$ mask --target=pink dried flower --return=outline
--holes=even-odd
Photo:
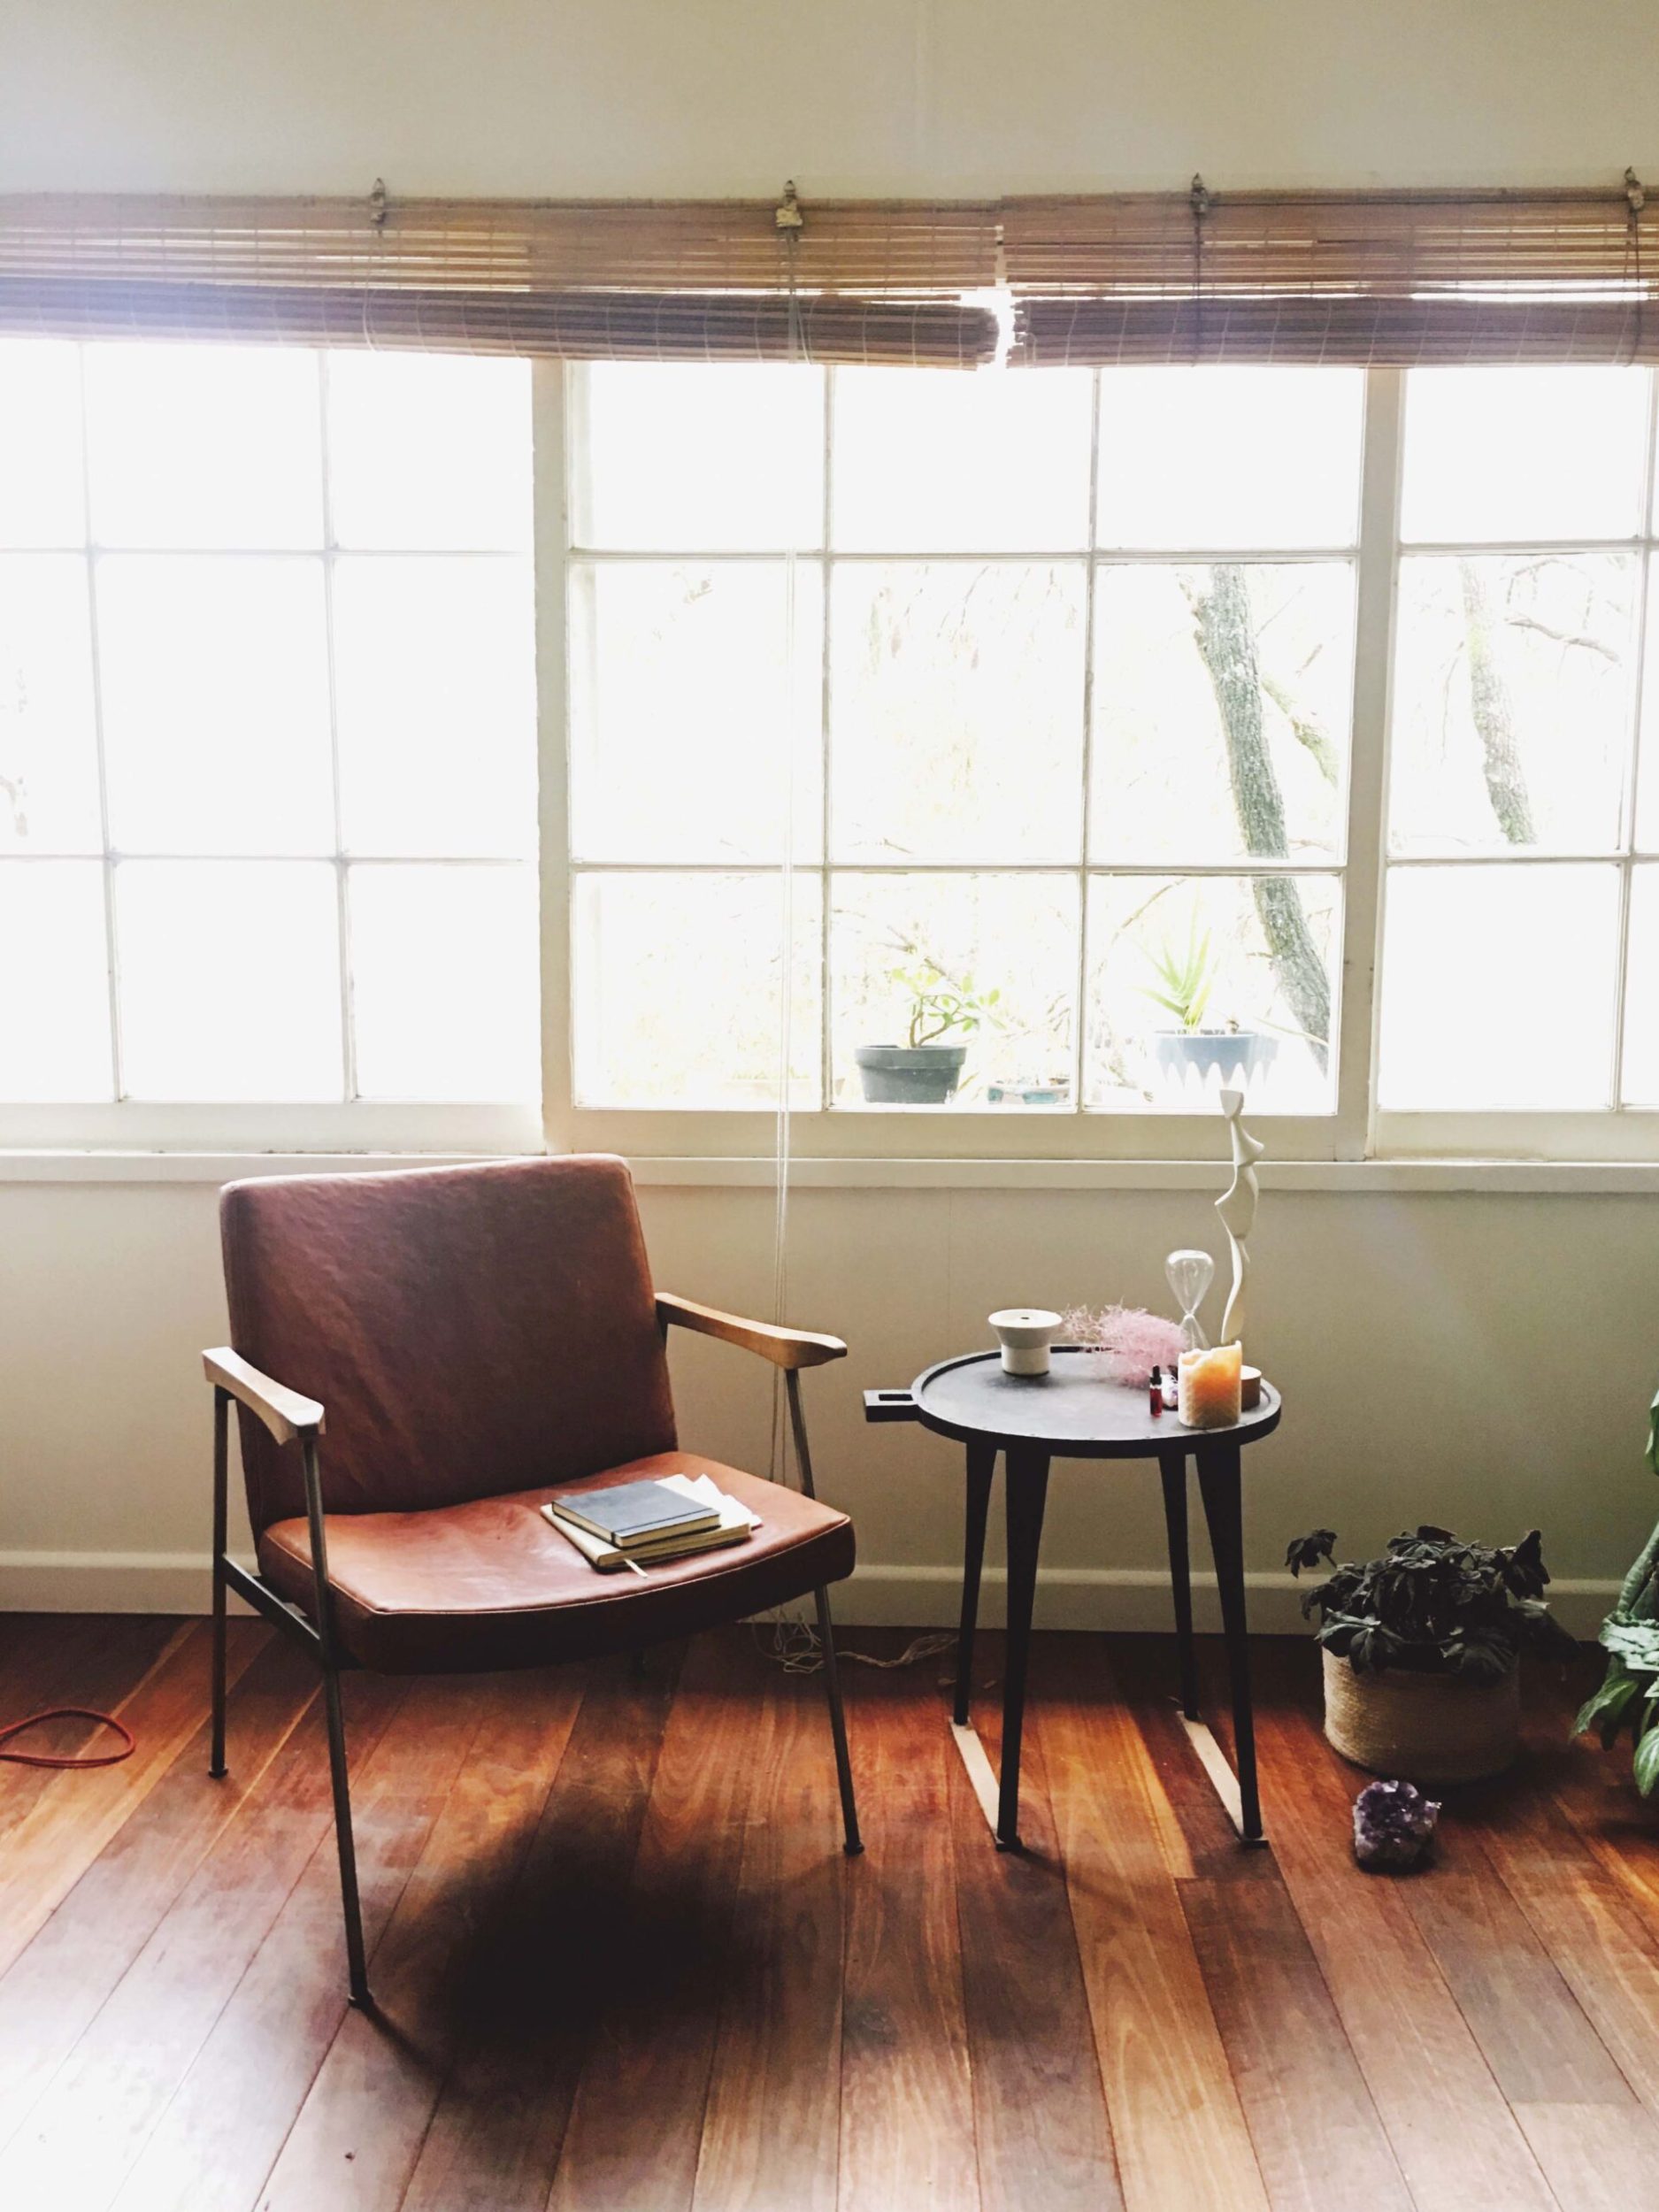
[[[1184,1344],[1179,1325],[1141,1309],[1126,1308],[1119,1302],[1096,1310],[1080,1306],[1068,1310],[1062,1317],[1064,1340],[1082,1345],[1100,1357],[1103,1379],[1128,1387],[1146,1387],[1154,1366],[1171,1367],[1177,1363]]]

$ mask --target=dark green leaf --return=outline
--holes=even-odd
[[[1287,1548],[1285,1563],[1294,1576],[1298,1577],[1304,1567],[1311,1571],[1323,1558],[1334,1563],[1333,1548],[1336,1539],[1334,1531],[1318,1529],[1292,1540]]]
[[[1651,1796],[1659,1786],[1659,1727],[1651,1727],[1640,1740],[1636,1747],[1633,1762],[1633,1772],[1640,1793],[1644,1797]]]
[[[1639,1678],[1627,1672],[1609,1673],[1608,1678],[1581,1708],[1574,1722],[1571,1733],[1576,1736],[1595,1729],[1604,1747],[1610,1746],[1624,1723],[1640,1688]]]

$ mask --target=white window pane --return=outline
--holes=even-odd
[[[1055,371],[1032,376],[907,369],[849,368],[837,372],[834,397],[833,527],[836,547],[856,550],[945,551],[1080,549],[1087,542],[1092,378],[1087,371]]]
[[[534,609],[529,564],[517,560],[408,557],[342,557],[334,569],[334,646],[342,815],[347,849],[362,853],[518,856],[533,851],[535,831],[535,717]]]
[[[1210,367],[1110,369],[1102,372],[1097,541],[1103,547],[1200,549],[1336,548],[1354,543],[1357,530],[1363,382],[1360,372],[1344,369]]]
[[[336,352],[326,361],[332,531],[337,544],[369,549],[526,549],[531,526],[530,367],[528,362],[397,353]]]
[[[794,365],[671,365],[607,363],[572,373],[579,460],[572,491],[572,540],[578,546],[666,551],[782,550],[822,543],[824,372]]]
[[[1408,378],[1401,532],[1405,541],[1519,541],[1628,535],[1638,529],[1648,397],[1648,373],[1636,368],[1459,368],[1412,370]]]
[[[1396,868],[1388,879],[1383,966],[1379,1085],[1381,1105],[1398,1110],[1601,1110],[1609,1103],[1617,943],[1618,877],[1616,868],[1584,864]]]
[[[915,1063],[893,1063],[891,1049],[910,1054],[919,1045],[956,1057],[954,1102],[981,1105],[1045,1092],[1051,1105],[1070,1105],[1079,922],[1077,883],[1071,876],[964,873],[925,875],[838,873],[831,877],[831,949],[835,1103],[845,1106],[906,1104],[891,1093],[914,1088]]]
[[[776,861],[784,852],[786,811],[795,815],[796,857],[816,853],[821,803],[818,772],[821,710],[822,585],[817,564],[753,563],[678,564],[637,563],[575,566],[570,600],[572,842],[578,857],[634,861]],[[784,733],[795,730],[793,764]]]
[[[89,853],[102,847],[86,565],[77,554],[0,555],[0,849]]]
[[[534,1102],[540,1091],[536,895],[533,872],[523,865],[436,866],[376,864],[349,871],[352,999],[357,1092],[362,1097],[396,1100]]]
[[[572,911],[574,1080],[577,1103],[588,1107],[775,1110],[787,1037],[794,1106],[818,1107],[820,1058],[819,944],[821,906],[818,876],[711,874],[681,875],[665,872],[578,876]],[[787,903],[795,949],[789,1003],[786,1009],[782,983]]]
[[[0,861],[0,1101],[61,1102],[108,1100],[112,1094],[107,960],[102,865],[96,861]]]
[[[0,546],[36,549],[81,545],[86,538],[79,349],[71,342],[39,340],[0,340]]]
[[[1091,880],[1089,894],[1089,998],[1087,1041],[1087,1104],[1119,1111],[1215,1112],[1223,1087],[1244,1087],[1254,1112],[1327,1114],[1334,1106],[1335,963],[1340,932],[1340,889],[1334,876],[1198,878],[1103,877]]]
[[[1579,553],[1510,557],[1415,557],[1401,563],[1389,819],[1392,850],[1406,853],[1479,852],[1518,846],[1560,852],[1611,850],[1618,844],[1632,709],[1634,564],[1625,557]]]
[[[1624,1104],[1659,1109],[1659,866],[1645,866],[1633,871],[1631,889],[1628,979],[1626,990],[1622,1092]]]
[[[834,856],[846,860],[914,858],[938,861],[1067,860],[1078,857],[1083,696],[1085,576],[1081,564],[851,564],[833,572],[831,626],[832,818]]]
[[[131,861],[116,869],[117,953],[125,1087],[129,1096],[152,1101],[275,1102],[340,1099],[342,1088],[337,891],[334,867],[316,862]]]
[[[132,555],[108,557],[98,565],[97,612],[111,835],[117,850],[150,853],[326,853],[334,843],[324,580],[320,559]]]
[[[1638,849],[1649,854],[1659,853],[1659,574],[1649,554],[1647,586],[1647,623],[1644,680],[1642,684],[1642,733],[1637,779],[1635,814],[1635,838]]]
[[[301,349],[138,343],[95,343],[85,348],[92,526],[97,542],[121,547],[262,549],[319,547],[322,541],[321,448],[317,357]]]
[[[1303,860],[1342,855],[1353,672],[1353,572],[1347,563],[1102,566],[1097,572],[1090,849],[1095,860],[1216,862],[1263,855]]]

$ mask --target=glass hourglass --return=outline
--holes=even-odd
[[[1216,1266],[1211,1255],[1198,1249],[1181,1249],[1170,1254],[1166,1260],[1166,1279],[1182,1310],[1181,1325],[1184,1350],[1208,1349],[1208,1340],[1196,1315],[1213,1279]]]

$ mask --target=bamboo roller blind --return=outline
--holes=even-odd
[[[975,366],[995,353],[997,319],[970,296],[1004,282],[1015,305],[1015,364],[1225,361],[1360,362],[1614,361],[1659,359],[1659,237],[1639,183],[1550,193],[1205,193],[1012,199],[998,203],[805,201],[782,228],[774,202],[462,202],[431,199],[203,199],[97,196],[0,196],[0,329],[92,336],[147,334],[649,359],[783,358]]]

